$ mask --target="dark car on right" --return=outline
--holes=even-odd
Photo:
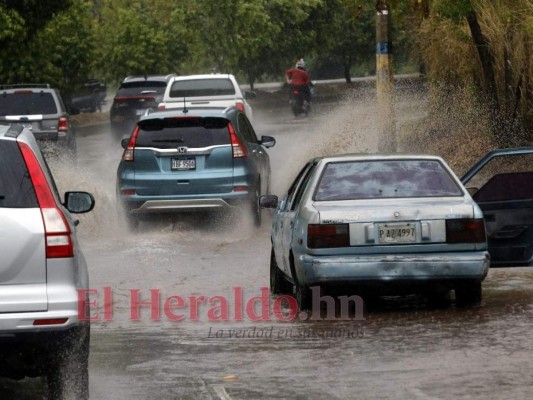
[[[140,117],[148,109],[153,108],[157,108],[158,104],[157,98],[162,96],[167,86],[168,81],[175,75],[173,73],[168,75],[156,75],[134,76],[126,77],[122,82],[114,99],[110,111],[111,131],[117,136],[127,136],[131,133]]]

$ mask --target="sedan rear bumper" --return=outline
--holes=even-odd
[[[320,256],[302,255],[297,258],[295,265],[299,280],[306,285],[325,283],[351,283],[375,281],[383,282],[388,281],[408,281],[431,280],[439,281],[468,279],[469,280],[483,280],[487,275],[490,263],[490,257],[487,251],[465,253],[400,254],[394,255],[335,256]]]

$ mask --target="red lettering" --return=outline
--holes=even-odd
[[[207,317],[209,321],[229,321],[229,308],[228,303],[226,298],[222,296],[214,296],[209,299],[209,305],[215,305],[208,310]],[[215,303],[219,303],[216,306]]]
[[[96,299],[92,301],[88,300],[90,294],[98,295],[98,290],[94,289],[77,289],[78,299],[78,320],[83,321],[95,321],[99,320],[99,315],[97,311],[95,315],[90,315],[90,310],[91,306],[98,307],[98,304]]]
[[[113,318],[113,305],[112,292],[112,288],[110,287],[104,287],[104,320],[107,321],[111,321]]]
[[[189,297],[190,305],[190,320],[193,321],[197,321],[199,320],[198,311],[199,313],[198,306],[200,303],[205,304],[206,300],[205,296],[201,296],[195,297],[196,296],[191,296]]]
[[[256,321],[260,320],[265,321],[269,321],[270,319],[269,311],[270,307],[270,299],[269,290],[266,286],[261,289],[261,296],[255,296],[249,299],[246,306],[246,310],[248,318],[253,321]],[[256,306],[259,301],[261,312],[259,316],[256,312]]]
[[[174,314],[172,310],[174,308],[182,308],[186,306],[186,304],[183,298],[179,296],[172,296],[167,298],[164,304],[164,311],[167,318],[172,321],[179,321],[184,319],[186,317],[182,314]]]
[[[151,297],[150,301],[140,301],[139,289],[130,289],[131,300],[130,309],[130,319],[134,321],[140,321],[140,307],[149,307],[151,311],[151,315],[150,319],[153,321],[160,321],[160,290],[156,289],[150,289]]]
[[[235,287],[233,288],[234,292],[234,320],[237,321],[242,321],[243,319],[243,292],[242,287]]]

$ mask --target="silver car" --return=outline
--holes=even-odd
[[[481,210],[445,162],[440,157],[421,155],[383,155],[353,154],[312,159],[305,165],[280,202],[276,196],[262,196],[260,200],[261,208],[275,208],[272,230],[272,249],[270,279],[272,292],[291,294],[294,286],[300,310],[311,307],[311,287],[323,289],[343,287],[370,288],[374,292],[415,290],[430,293],[447,294],[451,288],[455,290],[457,302],[468,303],[481,301],[482,282],[487,275],[490,263],[484,222]]]
[[[90,327],[88,321],[80,320],[79,311],[84,309],[86,299],[80,289],[87,289],[89,285],[87,267],[76,238],[76,221],[72,219],[70,212],[83,213],[91,210],[94,205],[94,198],[86,192],[67,192],[62,203],[52,177],[32,132],[18,125],[0,125],[0,360],[0,376],[18,379],[43,375],[48,377],[49,399],[71,398],[82,399],[88,398],[88,364]]]

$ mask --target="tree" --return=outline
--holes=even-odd
[[[52,3],[28,0],[23,1],[5,1],[0,7],[0,16],[5,28],[0,35],[0,42],[3,47],[3,54],[0,65],[0,71],[1,81],[7,83],[41,82],[50,84],[61,89],[67,94],[73,92],[80,82],[86,79],[92,55],[92,38],[90,24],[88,2],[84,0],[57,1]]]
[[[321,0],[223,0],[215,2],[208,0],[200,0],[195,3],[193,19],[204,22],[197,31],[206,59],[205,68],[217,71],[244,75],[252,87],[256,79],[267,73],[280,75],[286,66],[313,49],[314,31],[307,26],[312,10],[321,4]]]
[[[316,48],[320,58],[326,58],[341,65],[343,70],[343,75],[347,83],[351,83],[351,68],[356,62],[363,63],[373,57],[375,46],[375,30],[374,26],[375,16],[375,9],[371,2],[356,2],[348,0],[333,0],[326,3],[314,11],[312,19],[317,30],[317,36]]]
[[[533,10],[533,0],[504,0],[493,2],[478,0],[471,0],[459,2],[449,2],[442,0],[434,0],[431,4],[430,12],[420,26],[417,43],[431,76],[436,79],[467,83],[472,82],[477,89],[481,103],[487,108],[490,119],[491,132],[501,146],[522,144],[525,129],[530,123],[533,91],[528,83],[533,73],[533,68],[530,55],[532,50],[531,31],[527,29]]]
[[[184,8],[180,7],[180,2],[162,2],[154,0],[142,0],[133,2],[122,0],[104,0],[94,12],[97,17],[95,28],[97,41],[100,45],[96,54],[96,67],[108,80],[119,81],[129,75],[160,74],[176,73],[187,60],[191,37],[184,22],[185,18]]]

